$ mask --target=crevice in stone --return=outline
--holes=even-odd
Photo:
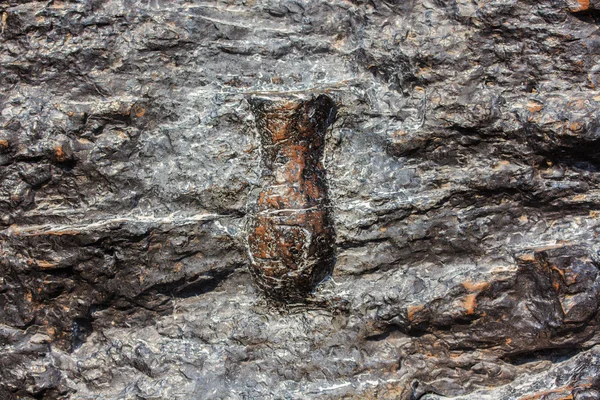
[[[151,293],[158,293],[170,296],[176,298],[186,298],[191,297],[209,292],[213,290],[235,272],[239,265],[234,267],[209,273],[190,277],[184,277],[172,282],[158,284],[146,289],[140,296]]]
[[[85,342],[87,338],[93,331],[92,318],[88,316],[83,318],[77,318],[73,319],[72,326],[72,350],[75,350],[80,347]]]
[[[583,10],[575,12],[572,12],[572,15],[581,21],[587,23],[593,24],[600,25],[600,10],[591,8],[586,9],[588,10]]]
[[[583,349],[568,347],[563,348],[547,349],[529,351],[525,351],[506,355],[500,358],[506,362],[513,365],[518,366],[534,362],[537,362],[547,360],[556,363],[565,361],[580,353]]]
[[[211,275],[211,277],[195,281],[189,282],[178,287],[173,293],[174,296],[178,298],[187,298],[207,293],[214,290],[232,274],[237,270],[234,268],[217,272]]]

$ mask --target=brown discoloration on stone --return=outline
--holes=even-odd
[[[56,267],[57,265],[58,267],[58,263],[48,261],[44,260],[37,260],[37,265],[42,269],[51,269]]]
[[[67,157],[61,145],[57,145],[54,149],[56,160],[58,162],[62,162],[66,161]]]
[[[581,123],[577,122],[572,122],[568,123],[568,129],[573,132],[578,132],[582,131],[583,127],[583,126]]]
[[[145,115],[146,111],[146,110],[144,107],[137,105],[133,107],[133,111],[136,117],[141,117]]]
[[[471,293],[474,292],[478,292],[489,287],[489,282],[473,282],[470,280],[463,282],[463,286],[467,291]]]
[[[540,111],[543,109],[543,105],[535,101],[531,101],[527,104],[527,108],[531,113],[535,113]]]
[[[12,225],[9,231],[11,235],[33,236],[48,236],[79,235],[80,231],[72,229],[56,230],[49,230],[45,231],[36,229],[31,230],[26,228],[22,229],[15,225]]]
[[[250,101],[260,135],[262,147],[263,187],[257,202],[257,214],[253,221],[248,239],[252,262],[251,271],[259,287],[274,297],[283,300],[303,298],[311,292],[318,283],[331,273],[334,260],[334,232],[327,209],[327,189],[324,170],[320,162],[323,152],[325,131],[336,108],[330,98],[324,95],[308,101],[254,99]]]
[[[575,12],[579,12],[586,11],[589,9],[590,5],[590,1],[588,0],[575,0],[577,1],[573,1],[571,6],[570,7],[570,11]]]
[[[466,315],[470,315],[474,314],[477,303],[476,299],[477,295],[478,294],[470,294],[466,296],[465,296],[463,300],[463,305],[466,311]]]
[[[418,305],[416,306],[409,306],[407,309],[407,313],[408,321],[411,322],[415,319],[415,315],[423,311],[425,307],[422,305]]]
[[[174,268],[174,272],[179,272],[181,271],[183,267],[183,263],[181,262],[177,262],[176,264],[175,262]]]

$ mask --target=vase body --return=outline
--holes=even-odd
[[[277,99],[254,98],[249,100],[261,141],[262,184],[249,230],[248,243],[251,260],[251,272],[257,285],[270,296],[283,300],[295,300],[304,298],[314,290],[315,286],[332,272],[335,258],[335,234],[329,212],[327,190],[326,174],[321,162],[323,154],[326,129],[335,117],[335,104],[328,96],[322,95],[316,98],[305,100],[295,98]]]

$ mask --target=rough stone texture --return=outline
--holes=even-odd
[[[600,3],[596,0],[215,1],[111,0],[63,1],[3,0],[0,9],[0,398],[43,399],[337,398],[418,399],[600,399],[600,257],[597,237],[600,230],[600,90]],[[247,98],[266,94],[329,95],[339,106],[337,120],[326,135],[324,158],[337,258],[333,277],[304,302],[284,305],[267,300],[251,281],[246,243],[249,209],[261,188],[259,138]]]

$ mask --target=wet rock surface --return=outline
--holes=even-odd
[[[597,239],[600,228],[600,112],[600,4],[596,1],[287,1],[5,1],[0,8],[0,399],[374,398],[381,399],[600,399],[600,254]],[[327,182],[327,210],[335,236],[334,275],[305,300],[284,304],[267,299],[252,283],[247,242],[251,206],[262,189],[260,137],[248,98],[266,94],[332,98],[338,117],[325,133],[322,160]]]

